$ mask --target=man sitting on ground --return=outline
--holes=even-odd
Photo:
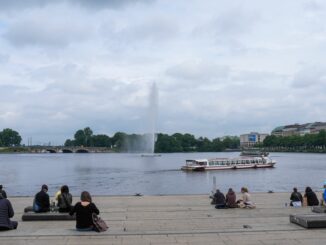
[[[218,189],[217,189],[213,197],[212,204],[215,204],[215,208],[219,209],[224,208],[226,207],[225,202],[225,197],[223,193]]]
[[[300,192],[298,192],[296,186],[295,188],[294,186],[293,191],[290,198],[291,202],[290,201],[290,206],[299,207],[301,207],[302,206],[303,198]]]
[[[14,215],[14,211],[12,207],[11,203],[8,199],[3,197],[2,193],[0,193],[0,230],[7,230],[16,229],[18,225],[18,222],[16,221],[11,221],[10,218],[12,218]]]
[[[48,193],[47,195],[48,190],[48,186],[44,184],[45,185],[42,185],[41,191],[36,194],[34,200],[33,207],[33,211],[36,212],[48,212],[50,209],[50,201]]]

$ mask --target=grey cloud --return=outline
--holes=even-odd
[[[64,47],[68,45],[73,41],[79,41],[87,39],[92,32],[92,28],[89,26],[85,26],[81,23],[75,23],[62,19],[48,19],[43,18],[39,19],[36,17],[31,17],[33,18],[22,19],[10,25],[7,32],[2,36],[11,43],[16,46],[40,46]],[[86,28],[88,31],[86,32]]]
[[[304,8],[309,11],[313,12],[317,12],[322,11],[324,10],[324,6],[323,5],[324,1],[323,0],[319,1],[313,0],[311,0],[305,3],[304,4]]]
[[[306,88],[318,86],[325,86],[326,84],[326,74],[325,67],[315,66],[307,66],[302,69],[295,74],[292,83],[292,87],[295,88]]]
[[[52,5],[56,4],[65,3],[77,5],[87,8],[93,9],[114,8],[119,8],[130,4],[141,3],[150,3],[156,0],[54,0],[56,1],[50,0],[0,0],[0,11],[9,10],[14,10],[12,11],[31,8],[39,8],[44,7],[48,5]]]
[[[0,52],[0,63],[7,63],[9,60],[10,56],[7,54],[1,54]]]
[[[240,8],[236,8],[217,14],[217,16],[205,24],[201,24],[197,26],[193,29],[193,38],[200,38],[207,37],[211,39],[218,47],[223,46],[230,51],[239,53],[240,52],[245,52],[247,49],[244,43],[243,38],[253,33],[256,25],[262,21],[261,17],[258,13],[251,11],[245,11]]]
[[[223,80],[225,81],[229,74],[229,69],[227,66],[223,66],[217,65],[212,62],[208,61],[203,62],[201,61],[195,62],[197,61],[191,61],[189,62],[185,62],[174,66],[167,69],[166,74],[177,79],[181,79],[191,81],[195,81],[196,83],[203,82],[207,82]]]
[[[98,9],[105,8],[118,8],[122,7],[126,5],[140,3],[149,3],[155,1],[153,0],[66,0],[69,2],[76,4],[86,7]]]

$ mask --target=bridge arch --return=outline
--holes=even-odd
[[[52,149],[46,149],[46,152],[51,153],[57,153],[56,150]]]
[[[73,151],[69,149],[62,149],[62,153],[73,153]]]
[[[86,149],[78,149],[77,148],[76,153],[88,153],[90,152]]]

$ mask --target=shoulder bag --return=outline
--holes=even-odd
[[[108,230],[109,227],[107,225],[104,220],[101,219],[96,213],[92,213],[92,218],[95,230],[95,231],[99,232],[103,232]]]

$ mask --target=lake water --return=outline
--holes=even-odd
[[[247,186],[250,191],[265,192],[269,190],[278,191],[290,191],[295,186],[302,190],[307,186],[311,186],[315,190],[320,190],[326,178],[326,154],[286,153],[270,153],[271,158],[277,161],[275,168],[265,169],[231,170],[199,172],[185,172],[180,170],[186,159],[196,159],[216,157],[224,157],[239,156],[238,152],[224,153],[186,153],[164,154],[159,157],[142,157],[138,154],[41,154],[0,154],[0,184],[3,184],[8,194],[12,196],[32,196],[39,190],[41,185],[45,183],[49,185],[49,193],[52,197],[62,184],[68,185],[72,194],[77,195],[83,190],[88,190],[94,195],[131,195],[138,193],[149,195],[182,194],[202,194],[211,192],[214,175],[216,178],[218,187],[225,192],[230,186],[238,192],[242,186]]]

